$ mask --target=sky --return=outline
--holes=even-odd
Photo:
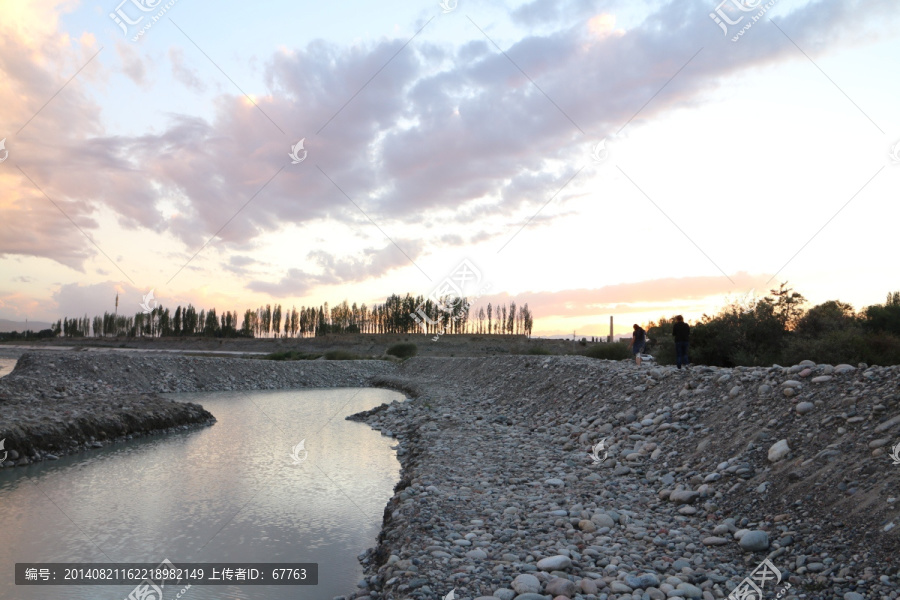
[[[149,290],[163,306],[185,305],[241,312],[267,303],[300,306],[351,302],[379,303],[392,293],[428,296],[467,263],[476,275],[463,291],[477,302],[527,302],[535,316],[534,335],[606,335],[613,315],[618,335],[662,316],[713,314],[731,299],[763,295],[784,281],[814,304],[837,298],[861,309],[900,287],[896,268],[900,178],[900,5],[894,0],[603,1],[599,0],[297,3],[173,0],[0,2],[0,319],[40,321],[107,311],[136,312]]]

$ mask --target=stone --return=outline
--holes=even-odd
[[[617,580],[610,583],[609,586],[611,592],[619,594],[626,593],[630,593],[634,590],[631,587],[620,581]]]
[[[557,577],[549,581],[545,587],[544,592],[554,597],[563,596],[567,598],[572,598],[576,593],[576,587],[574,583],[567,579]]]
[[[669,500],[676,504],[692,504],[700,495],[698,491],[676,490],[669,495]]]
[[[564,570],[569,568],[573,565],[569,557],[561,555],[556,555],[554,556],[544,558],[538,561],[536,566],[539,570],[548,571]]]
[[[781,460],[787,456],[790,451],[790,447],[785,439],[782,439],[771,446],[768,451],[768,460],[773,463]]]
[[[683,591],[683,597],[694,599],[698,599],[704,597],[701,589],[691,584],[682,582],[676,586],[676,590],[680,590]]]
[[[585,578],[581,580],[578,585],[582,592],[587,595],[596,595],[599,590],[598,586],[593,580]]]
[[[555,486],[559,487],[564,485],[564,481],[562,479],[556,478],[549,478],[544,481],[545,485]]]
[[[802,387],[802,383],[800,381],[794,380],[786,380],[781,384],[782,386],[783,387],[798,388]]]
[[[793,397],[796,393],[795,389],[791,387],[787,387],[783,389],[783,395],[786,397]]]
[[[742,549],[755,552],[767,550],[769,547],[769,540],[767,532],[760,530],[752,530],[745,533],[740,539],[739,544]]]
[[[579,521],[578,526],[581,531],[588,533],[592,533],[597,531],[597,525],[592,521],[587,519]]]
[[[513,590],[506,588],[499,588],[493,592],[493,596],[499,600],[513,600],[516,594]]]
[[[711,546],[719,546],[727,544],[728,540],[725,538],[713,536],[703,538],[702,542],[704,545]]]
[[[517,594],[538,593],[541,591],[541,583],[536,576],[528,574],[520,574],[512,582],[511,587]]]
[[[466,552],[466,556],[471,559],[478,560],[485,560],[487,557],[487,553],[480,549],[474,549]]]
[[[815,409],[815,404],[811,402],[805,401],[797,404],[795,410],[799,415],[803,415],[807,414],[811,412]]]
[[[888,420],[883,422],[874,428],[874,432],[879,433],[889,430],[900,422],[900,414]]]
[[[855,371],[857,367],[847,364],[839,364],[834,367],[834,373],[839,374]]]
[[[613,528],[616,524],[612,517],[605,513],[595,513],[590,519],[599,527],[604,527]]]
[[[816,384],[820,383],[824,383],[832,380],[834,378],[830,375],[821,375],[823,376],[819,376],[812,378],[811,382]]]

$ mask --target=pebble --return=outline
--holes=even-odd
[[[755,552],[769,549],[769,540],[767,531],[753,530],[745,533],[740,539],[739,544],[742,549]]]

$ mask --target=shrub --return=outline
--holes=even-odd
[[[585,356],[598,359],[619,360],[631,358],[632,354],[626,343],[620,342],[612,343],[600,343],[589,347],[583,354]]]
[[[413,343],[397,343],[388,348],[386,354],[392,355],[402,359],[410,358],[417,354],[417,346]]]

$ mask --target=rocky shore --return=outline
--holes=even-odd
[[[303,361],[287,363],[240,359],[70,353],[61,355],[26,354],[11,375],[0,379],[0,438],[31,445],[37,460],[50,452],[40,433],[54,431],[79,448],[122,435],[207,422],[212,417],[199,406],[168,401],[163,392],[366,386],[391,387],[412,398],[352,416],[397,439],[402,478],[387,506],[378,545],[360,556],[367,576],[347,598],[526,600],[553,599],[618,600],[725,597],[767,558],[781,575],[763,583],[764,597],[853,600],[900,597],[900,467],[889,454],[900,441],[900,368],[803,364],[786,367],[720,369],[697,366],[688,371],[572,357],[413,358],[399,365],[385,361]]]
[[[438,599],[447,597],[508,600],[724,598],[767,558],[781,573],[764,584],[765,597],[823,599],[897,598],[900,593],[900,503],[900,469],[885,452],[900,441],[900,368],[805,364],[782,368],[651,368],[572,357],[513,357],[488,359],[408,360],[391,380],[379,382],[416,394],[414,399],[353,416],[399,439],[403,478],[385,512],[380,544],[362,557],[367,576],[352,597]],[[592,458],[592,447],[603,440],[605,449]]]

